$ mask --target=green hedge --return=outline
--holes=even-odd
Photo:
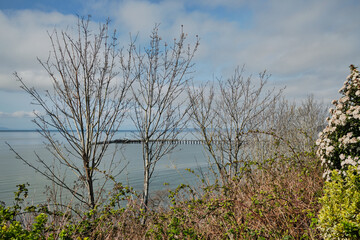
[[[332,175],[331,180],[325,183],[324,194],[320,201],[322,204],[322,208],[319,213],[319,221],[318,226],[325,239],[360,239],[360,175],[355,167],[350,167],[346,172],[346,176],[344,177],[339,174],[337,170],[332,171]]]

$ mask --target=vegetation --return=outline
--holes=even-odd
[[[297,239],[319,239],[319,233],[316,227],[316,216],[320,206],[318,199],[321,195],[323,183],[320,163],[312,153],[303,153],[289,158],[280,156],[254,165],[254,171],[246,178],[235,177],[223,185],[217,184],[205,184],[199,187],[186,185],[181,185],[176,189],[169,192],[169,199],[171,203],[169,208],[154,207],[145,213],[141,211],[141,205],[129,188],[120,187],[112,199],[111,204],[88,211],[75,214],[70,211],[64,212],[52,212],[45,206],[33,206],[25,208],[17,207],[16,217],[1,219],[1,236],[9,236],[13,233],[24,233],[29,234],[35,231],[40,238],[54,239],[122,239],[126,238],[141,239],[145,236],[149,239]],[[33,225],[25,224],[30,215],[34,218]],[[122,198],[127,200],[126,206],[117,205]],[[147,224],[141,224],[142,214],[146,214]],[[12,207],[2,207],[2,215]],[[307,164],[300,164],[299,160]],[[18,226],[17,230],[12,226]],[[39,227],[33,228],[34,224]]]
[[[348,166],[358,166],[360,159],[359,155],[360,151],[359,145],[360,141],[360,72],[352,65],[350,65],[351,73],[347,78],[343,86],[339,91],[343,96],[339,100],[335,100],[332,102],[336,107],[330,110],[331,118],[328,118],[328,126],[320,134],[319,140],[317,141],[317,145],[319,145],[318,154],[326,168],[324,173],[324,177],[330,178],[331,170],[335,169],[345,172]]]
[[[359,160],[360,154],[360,117],[359,113],[360,109],[360,76],[359,72],[355,66],[350,65],[351,72],[340,91],[343,95],[338,101],[334,100],[335,109],[330,109],[331,118],[328,118],[328,126],[323,130],[317,143],[319,147],[317,152],[320,157],[325,168],[324,177],[328,180],[325,184],[324,191],[324,195],[321,199],[322,207],[319,213],[319,225],[322,235],[325,239],[360,239],[360,194]]]
[[[346,175],[344,179],[340,173],[334,170],[332,173],[331,181],[325,182],[324,195],[320,200],[322,207],[319,213],[319,227],[325,239],[360,239],[360,175],[357,174],[357,170],[352,166],[346,171]]]
[[[193,57],[199,43],[195,43],[194,48],[184,48],[185,34],[181,32],[180,38],[170,47],[165,43],[162,51],[157,26],[153,29],[149,48],[145,48],[144,54],[131,43],[126,56],[116,46],[115,37],[108,36],[108,24],[100,25],[100,33],[92,35],[89,19],[80,19],[77,26],[78,38],[74,39],[67,33],[49,35],[53,45],[53,62],[40,62],[53,81],[54,91],[43,94],[27,86],[17,74],[22,86],[45,111],[44,115],[38,114],[35,122],[40,129],[57,164],[49,164],[39,156],[35,156],[43,168],[34,166],[12,149],[19,158],[46,177],[56,186],[69,191],[78,203],[57,201],[56,189],[50,190],[51,202],[35,206],[27,202],[27,184],[18,185],[13,206],[0,205],[0,239],[244,239],[306,239],[359,238],[359,198],[360,180],[358,172],[359,140],[360,73],[351,64],[351,74],[340,91],[345,95],[339,101],[335,101],[336,109],[329,111],[332,115],[316,146],[315,141],[318,129],[324,125],[325,107],[310,97],[299,105],[281,99],[281,91],[264,91],[268,75],[263,71],[257,82],[243,77],[244,69],[236,69],[234,75],[224,80],[218,80],[217,85],[208,82],[203,86],[187,87]],[[209,175],[197,173],[191,169],[187,170],[199,177],[199,185],[180,185],[175,189],[169,190],[167,201],[157,204],[149,202],[149,191],[150,179],[157,162],[175,147],[170,145],[165,146],[162,140],[176,137],[182,129],[190,126],[188,120],[197,131],[209,158]],[[138,139],[142,142],[144,169],[144,191],[140,194],[116,181],[111,164],[108,169],[102,169],[101,162],[115,131],[119,128],[128,111],[128,104],[132,104],[134,111],[130,116],[138,130]],[[59,174],[57,166],[64,166],[79,176],[73,185]],[[113,181],[114,186],[107,196],[104,187],[107,180]],[[59,142],[49,128],[57,129],[65,141]],[[116,58],[120,63],[120,70],[116,69]],[[112,163],[119,164],[117,159],[112,158]],[[182,96],[187,90],[188,98]]]

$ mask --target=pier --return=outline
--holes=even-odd
[[[180,144],[187,145],[202,144],[203,141],[201,140],[187,139],[166,139],[164,140],[150,140],[150,142],[161,142],[167,144]],[[142,142],[142,140],[127,139],[117,139],[109,141],[106,143],[113,144],[141,144]],[[104,142],[98,142],[98,144],[104,144]]]

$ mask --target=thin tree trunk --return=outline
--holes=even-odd
[[[145,163],[144,170],[144,179],[143,192],[143,196],[142,200],[143,200],[141,208],[142,208],[145,214],[147,211],[148,202],[149,194],[149,189],[150,171],[150,154],[149,143],[147,140],[144,144]],[[145,224],[146,218],[146,216],[144,215],[141,220],[141,224]]]
[[[93,181],[90,177],[88,180],[89,193],[90,205],[91,209],[94,209],[95,207],[95,201],[94,192]]]
[[[86,180],[88,191],[89,199],[89,203],[88,203],[91,209],[94,209],[95,205],[95,201],[94,192],[93,182],[91,174],[91,170],[89,166],[88,160],[86,156],[83,156],[83,161],[86,173]]]

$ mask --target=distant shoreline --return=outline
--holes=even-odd
[[[3,132],[38,132],[43,130],[29,129],[0,129],[0,133]],[[138,132],[138,130],[131,129],[129,130],[118,130],[114,132]],[[189,128],[191,129],[185,129],[180,132],[192,132],[196,130]],[[57,130],[47,130],[50,132],[60,132]],[[70,131],[74,131],[74,132],[77,130],[67,130]]]
[[[26,130],[6,129],[0,129],[0,132],[38,132],[43,130],[30,129]],[[138,130],[116,130],[118,131],[114,131],[117,132],[135,132]],[[59,130],[47,130],[50,132],[59,132]],[[75,130],[68,130],[71,131],[77,131]]]

